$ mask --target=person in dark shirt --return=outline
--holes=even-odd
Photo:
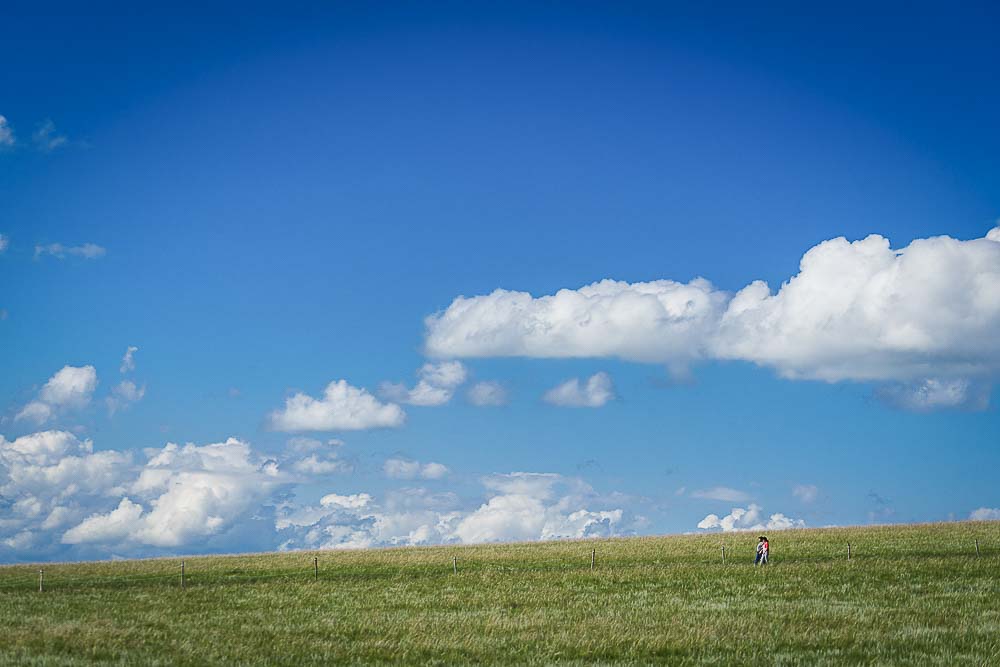
[[[768,563],[769,551],[769,542],[766,536],[760,536],[756,551],[755,565],[765,565]]]

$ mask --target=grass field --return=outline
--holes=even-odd
[[[180,559],[45,565],[45,592],[38,593],[38,566],[0,567],[0,663],[49,665],[90,663],[169,664],[470,663],[807,664],[1000,665],[1000,523],[970,523],[790,531],[771,534],[772,562],[766,569],[752,567],[755,533],[458,547],[411,548],[354,552],[316,552],[185,558],[186,589],[180,587]],[[319,557],[319,578],[314,578],[313,557]],[[591,572],[591,549],[596,550],[596,568]]]

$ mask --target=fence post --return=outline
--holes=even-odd
[[[185,561],[182,560],[181,567],[181,585],[182,589],[186,589],[185,572]]]
[[[725,564],[726,557],[725,554],[725,547],[723,544],[721,548],[722,554],[722,563]]]
[[[976,555],[978,559],[980,556],[979,540],[977,538],[975,541]]]
[[[40,568],[39,573],[39,593],[43,592],[43,586],[44,570]]]
[[[849,542],[847,545],[847,556],[848,560],[851,560],[851,545]]]
[[[318,579],[318,557],[314,557],[314,579]]]
[[[596,559],[596,549],[592,549],[591,567],[591,571],[594,571],[595,567]]]

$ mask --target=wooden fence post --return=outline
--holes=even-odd
[[[39,573],[39,593],[43,592],[43,586],[44,570],[40,568]]]
[[[596,549],[592,549],[591,568],[592,572],[595,568],[596,556]]]
[[[725,564],[726,557],[725,554],[725,547],[723,544],[721,548],[722,556],[722,563]]]
[[[314,579],[318,579],[318,557],[314,557]]]
[[[980,556],[979,540],[977,538],[975,541],[976,555],[978,559]]]
[[[185,561],[182,560],[181,567],[181,585],[182,589],[186,589],[185,572]]]
[[[849,542],[847,545],[847,556],[848,560],[851,560],[851,545]]]
[[[457,557],[453,557],[453,570],[454,574],[457,574]]]

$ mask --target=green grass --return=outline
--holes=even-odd
[[[180,589],[180,559],[44,565],[46,591],[38,593],[38,566],[0,567],[0,663],[47,665],[92,663],[185,664],[472,663],[763,664],[1000,665],[1000,523],[968,523],[790,531],[771,534],[772,564],[764,569],[751,565],[756,534],[704,535],[461,547],[408,548],[357,552],[313,552],[186,558],[187,589]],[[590,549],[597,549],[597,569],[590,571]],[[313,579],[313,556],[319,557],[320,578]],[[721,543],[726,544],[727,564],[721,564]],[[846,559],[846,542],[852,543],[853,559]],[[452,573],[452,558],[457,556],[459,573]]]

